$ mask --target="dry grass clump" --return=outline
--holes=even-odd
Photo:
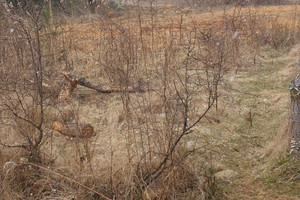
[[[105,177],[83,177],[77,180],[69,178],[65,175],[69,172],[55,172],[50,169],[45,168],[31,164],[7,162],[3,168],[4,172],[2,182],[2,197],[11,199],[18,198],[29,198],[36,199],[59,198],[63,197],[67,199],[77,198],[82,199],[111,199],[108,197],[122,199],[132,199],[141,198],[150,199],[163,198],[167,199],[172,198],[182,198],[188,195],[193,195],[197,189],[203,193],[207,192],[202,189],[201,182],[188,167],[179,165],[164,176],[165,178],[159,180],[157,184],[150,185],[145,188],[138,187],[142,184],[139,181],[139,170],[146,169],[141,166],[136,167],[135,182],[129,183],[121,177],[118,177],[113,188],[107,183]],[[115,191],[119,191],[119,193],[115,193]]]
[[[284,154],[288,151],[290,147],[291,135],[291,127],[290,123],[287,123],[287,124],[280,128],[280,129],[278,133],[274,138],[267,146],[262,153],[264,155],[270,156],[272,160],[272,158],[276,158],[280,155]]]

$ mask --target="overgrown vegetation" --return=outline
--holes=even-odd
[[[283,65],[281,61],[275,66],[273,57],[265,54],[266,50],[277,52],[287,51],[299,42],[300,28],[299,7],[286,6],[279,12],[273,7],[239,7],[208,13],[193,12],[184,14],[180,12],[165,13],[164,9],[151,8],[126,10],[116,19],[104,8],[97,21],[73,18],[64,24],[59,23],[67,17],[65,12],[52,18],[51,4],[41,2],[33,6],[20,7],[13,2],[14,9],[5,3],[0,3],[0,81],[0,114],[1,118],[0,143],[0,164],[2,168],[0,190],[1,197],[5,199],[23,198],[28,199],[59,198],[98,199],[205,199],[226,198],[225,182],[230,182],[240,167],[247,169],[249,162],[236,161],[236,156],[248,157],[247,150],[263,145],[261,141],[269,141],[271,136],[252,135],[257,128],[257,134],[264,127],[259,118],[263,115],[270,123],[267,133],[276,132],[280,123],[273,119],[281,114],[268,108],[266,103],[258,104],[262,92],[282,91],[285,86],[274,86],[266,79],[277,74]],[[89,138],[63,138],[52,126],[56,121],[82,133],[81,125],[89,123],[95,128],[96,136]],[[78,80],[68,80],[60,72],[72,72],[101,85],[101,89],[109,88],[110,94],[100,94],[85,88],[76,87]],[[293,181],[297,181],[293,172],[299,161],[286,157],[272,169],[279,176],[286,175]],[[116,12],[122,4],[100,2]],[[244,78],[241,85],[234,86],[234,77]],[[96,15],[96,6],[89,2],[92,7],[90,12]],[[266,182],[277,182],[277,179],[265,178]],[[216,164],[216,160],[228,159],[222,164]],[[227,131],[228,138],[219,139]],[[281,166],[285,166],[286,171],[280,171]],[[220,3],[231,4],[227,1]]]

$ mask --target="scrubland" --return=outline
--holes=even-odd
[[[290,102],[288,86],[298,71],[300,24],[300,7],[292,5],[281,6],[237,7],[204,11],[171,7],[123,10],[109,15],[94,15],[83,17],[56,16],[50,24],[37,15],[24,14],[23,19],[9,13],[0,17],[3,22],[0,26],[1,45],[0,50],[1,88],[0,101],[1,126],[0,135],[0,194],[2,199],[298,199],[300,194],[300,161],[297,155],[289,154],[290,130]],[[103,88],[118,89],[116,93],[104,94],[78,85],[68,99],[58,100],[63,86],[68,84],[60,72],[72,72]],[[94,127],[96,136],[85,139],[65,137],[53,129],[52,124],[58,121],[63,123],[90,124]],[[128,88],[135,88],[135,92],[126,92]]]

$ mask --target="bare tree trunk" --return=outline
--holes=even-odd
[[[36,163],[42,163],[41,155],[40,154],[39,145],[32,145],[28,148],[30,148],[29,150],[30,156],[29,154],[30,158],[30,161]]]
[[[295,152],[300,153],[300,75],[299,73],[291,83],[289,87],[290,91],[291,99],[291,121],[292,119],[291,128],[292,133],[291,148],[291,152]]]
[[[96,0],[88,0],[88,5],[89,3],[91,13],[94,14],[95,14],[96,6]]]

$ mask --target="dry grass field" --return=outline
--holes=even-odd
[[[42,113],[29,110],[39,110],[40,103],[32,104],[36,90],[32,88],[32,93],[26,93],[22,90],[0,87],[3,93],[0,99],[1,104],[0,157],[0,199],[300,199],[300,159],[288,153],[290,140],[289,117],[290,102],[288,86],[296,73],[300,51],[299,41],[300,29],[300,6],[287,6],[248,7],[202,12],[196,10],[176,9],[171,6],[153,11],[124,10],[117,17],[101,16],[91,16],[87,19],[70,18],[56,19],[53,25],[40,30],[39,39],[44,78],[40,79],[46,87],[41,92],[65,79],[60,72],[74,72],[96,85],[101,85],[103,89],[117,89],[122,92],[106,94],[78,85],[67,100],[60,101],[55,97],[42,96],[44,109]],[[22,43],[17,39],[24,36],[20,25],[17,36],[9,36],[1,49],[3,57],[0,62],[6,70],[11,65],[21,66],[14,73],[20,73],[21,81],[30,80],[31,67],[28,43]],[[96,134],[92,138],[81,139],[63,136],[52,128],[55,121],[62,123],[91,124]],[[7,147],[27,142],[29,136],[35,140],[43,128],[43,138],[39,144],[40,162],[36,162],[28,156],[28,149]],[[127,93],[128,88],[143,88],[142,92]],[[41,115],[45,115],[41,127],[37,126]],[[24,45],[24,52],[14,53],[21,47],[16,44]],[[5,74],[18,80],[9,70]],[[32,27],[29,22],[23,26]],[[20,117],[14,110],[20,110]],[[26,63],[30,68],[25,70]],[[1,76],[1,80],[8,81]]]

